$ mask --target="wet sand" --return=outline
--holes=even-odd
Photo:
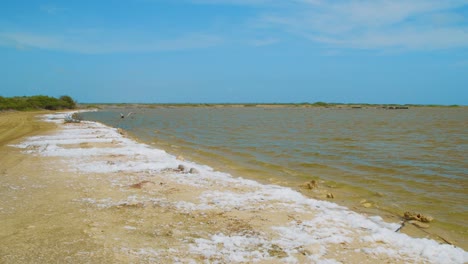
[[[0,114],[0,178],[0,214],[2,221],[0,232],[0,262],[7,263],[204,263],[285,263],[373,263],[377,261],[388,263],[462,263],[468,260],[467,252],[449,245],[441,245],[432,240],[411,238],[394,232],[398,224],[385,223],[381,219],[356,213],[332,203],[309,199],[290,189],[273,185],[265,185],[213,171],[207,167],[172,157],[163,151],[156,150],[123,137],[115,130],[93,123],[68,124],[36,122],[32,113]],[[178,165],[184,165],[185,171],[178,170]]]

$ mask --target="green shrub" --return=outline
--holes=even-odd
[[[324,102],[316,102],[311,105],[315,106],[329,106],[329,104]]]
[[[14,97],[8,98],[0,96],[0,110],[17,110],[21,111],[28,110],[38,110],[42,109],[51,110],[72,109],[76,109],[76,102],[69,96],[63,95],[59,99],[52,97],[41,95],[36,96],[32,96]]]

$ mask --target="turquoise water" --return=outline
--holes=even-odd
[[[401,215],[405,211],[416,211],[433,216],[436,220],[435,224],[464,246],[468,228],[468,190],[468,166],[466,160],[468,149],[468,108],[414,108],[406,110],[300,108],[234,107],[208,108],[194,107],[119,108],[83,113],[84,118],[124,129],[144,141],[162,148],[171,153],[209,165],[219,170],[226,171],[238,176],[295,187],[311,179],[322,180],[323,184],[337,193],[344,192],[336,201],[348,205],[359,204],[359,200],[365,199],[381,210]],[[120,113],[124,114],[126,118],[120,118]]]

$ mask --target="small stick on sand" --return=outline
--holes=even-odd
[[[399,232],[405,225],[407,221],[403,221],[401,225],[395,232]]]
[[[429,232],[420,227],[416,225],[412,225],[414,226],[425,233],[429,235],[433,235],[437,237],[446,243],[450,245],[455,245],[452,242],[439,235],[438,234]],[[404,221],[403,221],[401,225],[395,232],[399,232],[405,226],[408,221],[406,220]]]

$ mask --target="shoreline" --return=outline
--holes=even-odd
[[[426,224],[418,226],[410,224],[404,226],[400,231],[413,237],[433,239],[442,243],[453,244],[466,250],[468,246],[466,239],[466,233],[462,226],[453,224],[445,219],[439,217],[439,215],[423,210],[413,209],[409,206],[405,207],[394,206],[390,201],[392,196],[385,194],[344,183],[334,182],[314,175],[312,179],[316,180],[319,185],[311,190],[302,185],[311,179],[298,180],[292,179],[286,180],[282,178],[274,176],[274,172],[270,171],[265,171],[244,169],[228,159],[222,156],[207,152],[199,151],[195,148],[192,148],[178,144],[177,140],[171,141],[166,141],[156,134],[151,138],[146,137],[139,138],[130,131],[127,131],[128,135],[134,140],[162,149],[175,156],[182,156],[200,164],[206,164],[215,169],[221,171],[226,172],[234,176],[245,177],[266,184],[276,184],[293,189],[310,198],[333,202],[351,209],[361,214],[374,215],[379,215],[389,222],[400,223],[404,220],[404,212],[413,210],[419,213],[426,214],[434,216],[435,221],[431,222],[428,229]],[[132,111],[137,112],[137,109],[130,108],[122,111]],[[328,193],[334,194],[334,198],[327,198]],[[257,175],[271,175],[268,177],[260,177]]]
[[[394,232],[398,225],[385,222],[378,217],[366,217],[333,203],[307,198],[293,189],[272,185],[266,185],[215,171],[206,166],[179,160],[165,152],[123,137],[115,129],[92,122],[83,122],[79,124],[60,124],[54,134],[25,139],[17,146],[27,152],[24,159],[37,159],[37,163],[49,160],[56,162],[50,169],[61,176],[68,175],[66,179],[53,178],[71,192],[66,195],[67,203],[81,209],[79,215],[85,224],[79,225],[84,234],[79,238],[95,245],[106,245],[110,251],[100,248],[98,253],[104,256],[110,254],[114,260],[123,262],[134,259],[180,261],[231,261],[235,262],[252,261],[280,262],[343,261],[349,263],[362,263],[362,259],[396,262],[441,262],[462,263],[467,261],[468,255],[464,250],[448,245],[441,245],[431,240],[413,238]],[[176,169],[182,164],[187,170],[194,168],[192,173]],[[163,241],[154,248],[150,246],[158,240]],[[86,258],[86,254],[74,257]]]
[[[242,171],[242,168],[233,168],[227,169],[223,163],[216,161],[191,156],[189,152],[180,147],[172,148],[166,144],[159,144],[142,140],[131,133],[126,131],[129,137],[142,143],[164,150],[173,155],[179,157],[183,157],[200,164],[207,164],[216,170],[226,172],[235,177],[244,177],[258,182],[262,184],[272,184],[290,188],[309,198],[335,203],[360,214],[372,216],[376,215],[382,217],[386,222],[401,223],[405,221],[404,215],[404,211],[387,206],[378,201],[385,198],[385,195],[360,188],[315,177],[313,178],[318,184],[312,188],[307,187],[307,182],[289,181],[273,177],[267,178],[260,178],[249,172]],[[435,240],[443,244],[455,245],[466,250],[468,246],[462,236],[455,234],[447,233],[447,226],[441,226],[440,222],[436,219],[433,223],[418,225],[418,223],[412,224],[409,223],[404,225],[400,232],[416,238],[427,238]],[[333,198],[327,197],[327,194],[332,194]]]

